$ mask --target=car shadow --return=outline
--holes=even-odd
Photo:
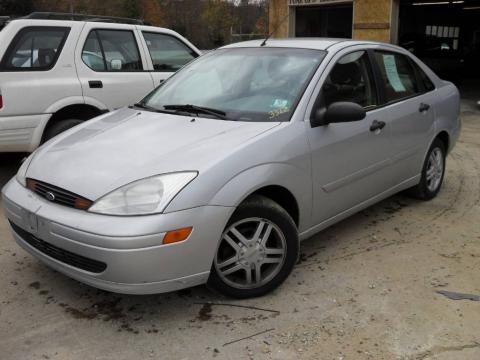
[[[0,189],[15,175],[23,160],[28,154],[22,153],[0,153]]]

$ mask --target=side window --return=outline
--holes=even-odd
[[[140,56],[136,40],[133,32],[126,30],[92,30],[88,36],[82,51],[82,59],[84,63],[94,71],[124,72],[135,71],[139,71],[143,70]]]
[[[415,95],[420,93],[420,89],[417,82],[414,69],[406,56],[401,54],[381,51],[375,51],[375,56],[380,72],[386,94],[386,101],[390,102]]]
[[[183,43],[179,40],[172,36],[163,34],[147,32],[142,32],[149,51],[155,71],[174,72],[178,70],[187,63],[197,57],[197,54],[195,53]]]
[[[1,70],[22,71],[43,71],[51,69],[55,64],[61,52],[63,46],[70,30],[69,28],[61,27],[26,27],[19,31],[10,44],[1,63]]]
[[[375,86],[367,52],[365,51],[358,51],[343,56],[334,66],[324,84],[322,90],[323,101],[326,107],[335,102],[343,101],[356,103],[364,107],[372,106],[377,104],[377,99]]]
[[[98,71],[106,71],[106,65],[105,60],[103,56],[99,40],[98,39],[96,31],[92,31],[88,36],[82,53],[82,59],[85,64],[93,70]]]
[[[435,89],[435,86],[431,80],[428,76],[418,65],[414,64],[411,65],[414,66],[419,76],[421,82],[425,91],[426,93]]]

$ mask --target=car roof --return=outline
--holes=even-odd
[[[263,47],[274,47],[295,48],[299,48],[319,50],[326,50],[335,45],[341,48],[356,45],[386,45],[392,48],[391,44],[369,41],[347,39],[335,38],[288,38],[278,39],[274,38],[272,39],[268,39]],[[254,47],[261,47],[264,39],[254,40],[236,43],[225,46],[222,48],[231,48]]]

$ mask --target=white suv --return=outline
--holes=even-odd
[[[108,111],[137,102],[177,70],[201,54],[197,48],[176,32],[163,28],[148,26],[137,20],[80,15],[49,13],[34,13],[26,17],[10,21],[0,32],[0,152],[31,152],[43,142],[69,128]]]

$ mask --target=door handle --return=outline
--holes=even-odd
[[[419,107],[419,112],[421,112],[421,113],[429,110],[430,109],[430,105],[425,103],[421,103]]]
[[[103,84],[102,81],[98,80],[91,80],[89,81],[88,81],[90,89],[91,88],[103,88]]]
[[[385,127],[386,123],[383,121],[374,120],[371,125],[370,127],[370,131],[375,132],[375,131],[383,129]]]

